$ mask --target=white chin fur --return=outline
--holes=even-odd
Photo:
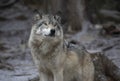
[[[49,35],[50,33],[50,28],[46,29],[41,29],[43,30],[38,29],[36,32],[36,34],[40,34],[46,36],[44,35]]]
[[[41,34],[41,32],[40,27],[38,30],[37,28],[36,34]]]
[[[49,35],[50,33],[50,28],[46,29],[43,29],[42,32],[43,35]]]

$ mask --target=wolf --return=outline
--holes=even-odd
[[[36,66],[38,69],[39,73],[40,81],[94,81],[94,66],[89,53],[82,47],[78,45],[70,44],[68,45],[64,40],[64,38],[62,26],[60,23],[60,18],[59,16],[49,15],[37,15],[37,17],[38,21],[32,26],[31,32],[29,40],[29,46],[31,50],[32,56]]]

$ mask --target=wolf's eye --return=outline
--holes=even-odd
[[[44,24],[40,25],[43,27],[48,27]]]
[[[43,24],[47,26],[47,23],[43,23]]]
[[[38,24],[38,28],[39,27],[43,24]]]
[[[57,25],[58,24],[54,24],[55,28]]]

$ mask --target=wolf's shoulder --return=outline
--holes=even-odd
[[[66,43],[67,51],[72,51],[76,52],[79,56],[88,54],[87,50],[84,45],[80,44],[75,44],[68,42]]]

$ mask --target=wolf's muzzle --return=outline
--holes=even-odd
[[[50,32],[49,36],[55,36],[55,29],[51,29]]]

